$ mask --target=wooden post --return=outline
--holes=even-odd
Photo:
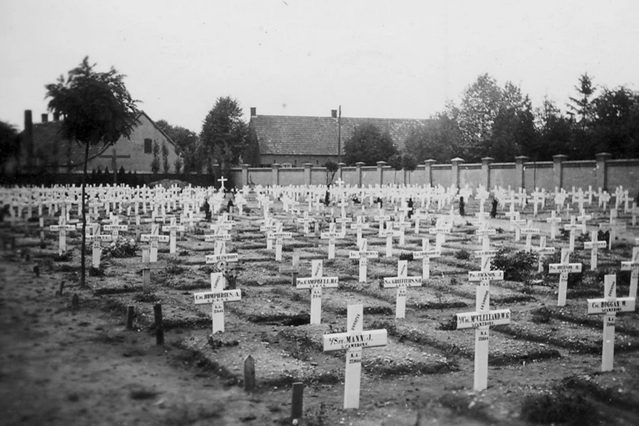
[[[304,384],[300,382],[297,382],[292,384],[292,392],[291,415],[291,420],[294,421],[303,417],[303,398]]]
[[[249,354],[244,361],[244,390],[247,392],[253,392],[256,386],[255,373],[255,363],[253,357]]]
[[[162,311],[161,304],[155,304],[154,307],[155,324],[156,332],[156,345],[164,345],[164,333],[163,326]]]
[[[132,330],[133,328],[134,311],[134,307],[132,306],[128,306],[127,310],[126,327],[127,330]]]

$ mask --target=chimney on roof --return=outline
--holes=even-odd
[[[25,110],[24,117],[24,140],[23,138],[24,146],[24,154],[26,158],[26,163],[27,167],[29,167],[33,158],[33,131],[32,110]]]
[[[53,119],[55,122],[59,121],[60,117],[60,116],[59,112],[54,112],[53,115]]]
[[[44,123],[48,122],[48,115],[47,113],[43,113],[42,115],[41,113],[42,123]]]
[[[252,117],[256,117],[257,115],[256,111],[256,107],[251,107],[250,110],[250,116]]]
[[[335,119],[338,118],[337,115],[337,110],[331,110],[331,117]]]

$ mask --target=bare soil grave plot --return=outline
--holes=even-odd
[[[18,248],[29,245],[32,256],[30,263],[15,255],[5,256],[7,274],[19,269],[25,288],[34,285],[30,269],[36,261],[49,281],[67,281],[67,288],[58,303],[68,304],[69,290],[81,295],[80,313],[97,316],[114,315],[107,345],[124,348],[129,357],[119,355],[109,362],[127,365],[130,358],[145,360],[153,359],[153,304],[162,303],[166,334],[166,351],[185,366],[192,365],[188,382],[179,387],[179,392],[199,404],[202,399],[202,381],[242,406],[236,414],[217,403],[212,409],[198,411],[199,405],[180,404],[174,390],[169,397],[162,380],[154,384],[162,391],[137,399],[128,394],[117,400],[133,413],[144,406],[151,410],[151,418],[162,424],[162,409],[155,405],[167,394],[163,404],[181,409],[189,424],[202,424],[213,419],[222,424],[287,424],[291,384],[297,380],[306,383],[304,424],[404,425],[425,424],[527,424],[526,410],[547,411],[554,407],[561,412],[554,419],[576,419],[592,425],[605,418],[611,424],[634,424],[639,417],[636,407],[639,400],[638,314],[618,315],[614,372],[599,374],[602,318],[586,317],[585,297],[602,297],[602,283],[591,279],[569,290],[567,307],[556,308],[555,286],[548,283],[491,282],[492,305],[513,310],[512,325],[491,328],[489,388],[481,392],[472,392],[474,332],[451,329],[453,314],[474,310],[474,285],[467,280],[467,271],[479,269],[475,258],[459,259],[455,256],[462,249],[470,252],[481,247],[465,225],[456,227],[443,246],[443,256],[431,260],[431,279],[421,287],[409,288],[406,319],[395,320],[395,289],[380,289],[381,278],[396,275],[399,254],[421,249],[421,237],[408,233],[404,247],[394,246],[393,258],[384,258],[385,239],[376,238],[376,230],[364,231],[371,249],[380,250],[380,258],[370,261],[368,283],[357,283],[357,264],[346,257],[348,250],[356,250],[355,233],[337,241],[336,260],[326,260],[327,243],[313,234],[284,241],[284,266],[275,261],[274,251],[266,250],[265,234],[259,231],[259,213],[244,217],[233,216],[239,230],[227,244],[227,251],[240,253],[236,285],[244,294],[241,302],[225,303],[225,333],[211,336],[210,306],[194,306],[192,292],[210,289],[208,275],[215,267],[204,263],[204,255],[212,253],[213,244],[203,242],[204,228],[178,241],[178,255],[168,255],[168,249],[160,249],[160,261],[165,269],[152,272],[152,295],[143,294],[139,269],[126,265],[138,263],[140,258],[104,259],[103,275],[90,278],[91,291],[76,288],[79,252],[75,248],[69,261],[53,261],[56,241],[48,239],[48,249],[40,250],[35,239],[19,239]],[[364,304],[364,329],[387,328],[390,338],[387,347],[364,350],[360,410],[342,411],[344,354],[323,354],[321,344],[323,334],[343,331],[347,304]],[[299,249],[304,272],[312,259],[324,259],[324,276],[339,276],[341,288],[324,290],[322,301],[322,325],[309,325],[309,292],[292,288],[290,272],[282,272],[290,263],[293,249]],[[248,354],[256,359],[258,390],[253,396],[242,392],[242,361]],[[130,305],[136,306],[136,339],[147,342],[144,350],[129,347],[130,333],[123,329],[125,309]],[[512,233],[507,231],[493,239],[495,244],[515,250],[524,244],[512,242]],[[618,265],[627,247],[601,256],[600,265]],[[409,260],[409,275],[421,275],[421,263]],[[298,228],[289,216],[283,228],[296,233]],[[587,264],[589,257],[577,251],[577,258]],[[45,297],[28,300],[36,308]],[[49,300],[58,286],[49,284]],[[622,284],[617,294],[628,291]],[[3,302],[15,304],[16,298]]]

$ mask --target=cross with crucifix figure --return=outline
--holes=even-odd
[[[636,299],[637,294],[637,290],[639,278],[639,247],[633,247],[632,256],[630,261],[621,261],[621,271],[631,271],[630,281],[630,285],[629,296]],[[639,244],[639,236],[635,243],[635,244]]]
[[[489,293],[491,280],[503,280],[503,271],[491,270],[490,259],[494,255],[489,246],[489,237],[484,236],[482,251],[478,252],[481,259],[481,271],[469,271],[469,281],[479,281],[476,294],[476,308],[475,312],[456,314],[457,324],[457,329],[475,328],[474,379],[473,389],[478,392],[487,388],[489,340],[489,326],[510,324],[511,313],[510,309],[490,310],[490,298]]]
[[[347,312],[347,331],[343,333],[336,333],[323,336],[323,351],[328,352],[342,350],[346,350],[346,361],[344,385],[344,409],[359,408],[361,374],[362,352],[363,348],[379,347],[387,345],[387,331],[383,329],[363,331],[363,305],[348,305]]]
[[[549,264],[549,274],[560,274],[558,292],[558,301],[557,306],[566,306],[566,297],[568,277],[570,273],[577,273],[582,271],[582,263],[570,263],[570,255],[571,251],[569,249],[563,248],[561,252],[561,262],[558,264]]]
[[[431,248],[429,244],[429,240],[426,238],[422,238],[422,251],[413,252],[413,259],[422,259],[422,279],[426,280],[430,279],[430,259],[442,256],[441,255],[441,250],[437,250],[436,248]]]
[[[211,284],[211,291],[193,293],[195,305],[208,304],[212,304],[212,334],[221,333],[225,332],[224,321],[224,302],[241,301],[241,290],[237,289],[228,290],[224,290],[226,282],[223,272],[218,272],[210,274]]]
[[[588,305],[588,315],[599,314],[604,314],[602,360],[602,371],[613,371],[615,327],[616,317],[616,312],[634,312],[636,299],[633,297],[626,297],[616,298],[616,274],[611,274],[604,277],[604,299],[587,299]]]
[[[159,242],[163,242],[165,243],[169,242],[169,236],[159,234],[160,226],[156,223],[152,223],[151,234],[141,234],[141,241],[150,243],[149,247],[150,249],[150,262],[153,263],[157,262],[158,250]]]
[[[398,272],[397,277],[384,277],[383,288],[397,288],[396,303],[396,318],[401,319],[405,318],[406,310],[407,287],[414,287],[422,285],[422,278],[418,276],[408,276],[408,260],[398,260]]]
[[[114,185],[117,184],[117,174],[118,176],[117,159],[119,158],[123,159],[127,158],[131,158],[131,155],[117,155],[115,147],[112,150],[112,154],[110,155],[100,155],[99,158],[110,158],[111,160],[112,170],[114,182]]]
[[[607,244],[605,240],[599,241],[598,238],[598,231],[591,231],[591,242],[584,242],[584,249],[591,249],[591,263],[590,270],[597,270],[598,250],[606,248]]]
[[[367,271],[368,259],[374,258],[378,258],[379,253],[376,251],[368,251],[367,246],[367,240],[363,239],[361,243],[358,244],[358,251],[349,251],[349,259],[359,259],[359,282],[367,282]]]
[[[312,260],[311,278],[296,278],[296,289],[310,289],[311,305],[310,324],[320,325],[321,321],[321,308],[322,288],[337,288],[339,285],[338,277],[323,277],[323,260]]]

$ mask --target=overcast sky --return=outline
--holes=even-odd
[[[188,1],[0,0],[0,119],[23,129],[23,110],[31,109],[37,122],[46,110],[45,86],[78,65],[87,54],[101,72],[113,67],[126,76],[125,86],[150,117],[199,132],[202,121],[218,97],[230,96],[238,101],[248,119],[249,107],[256,107],[258,114],[280,115],[327,116],[341,105],[344,117],[427,118],[444,109],[448,99],[457,103],[463,90],[485,72],[493,76],[501,87],[508,80],[521,87],[537,108],[546,95],[564,108],[581,74],[588,73],[597,85],[612,88],[622,85],[639,91],[639,0],[592,1],[461,1],[382,1],[216,0]]]

